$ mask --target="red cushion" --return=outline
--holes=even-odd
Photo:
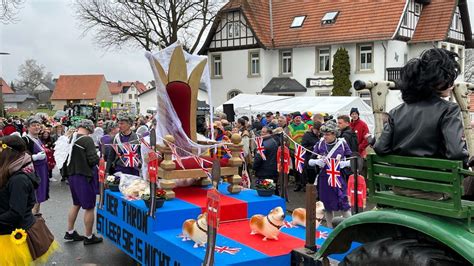
[[[180,81],[174,81],[167,84],[166,89],[172,104],[182,124],[183,129],[188,137],[190,137],[190,130],[191,125],[190,121],[191,95],[191,89],[188,84]]]
[[[196,161],[192,158],[183,158],[182,161],[183,165],[185,169],[199,169],[200,167]],[[207,162],[208,161],[212,161],[211,162],[214,160],[210,157],[200,157],[206,160],[205,162],[204,160],[204,167],[207,168],[212,168],[212,164],[211,164]],[[220,159],[220,163],[221,167],[227,167],[229,162],[229,159],[227,158],[222,158],[224,159]],[[175,159],[174,161],[176,164],[176,170],[183,170],[176,161]]]

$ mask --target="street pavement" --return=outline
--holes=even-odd
[[[63,239],[67,226],[67,217],[69,209],[72,204],[72,200],[68,185],[64,182],[56,181],[58,182],[50,182],[50,199],[41,205],[41,211],[46,221],[48,226],[61,246],[61,251],[52,256],[46,265],[136,265],[133,259],[129,258],[128,256],[105,239],[103,243],[88,246],[84,246],[82,242],[69,242]],[[81,210],[78,216],[75,227],[80,234],[84,234],[83,215],[83,210]],[[56,168],[53,173],[53,177],[60,181],[59,173]]]
[[[57,181],[55,182],[50,182],[50,199],[41,205],[41,211],[50,229],[61,246],[61,251],[52,256],[46,265],[137,265],[134,261],[123,252],[117,248],[109,241],[105,238],[103,243],[92,245],[84,246],[82,242],[69,242],[63,239],[67,226],[67,215],[72,202],[69,186],[64,182]],[[305,196],[305,192],[293,192],[293,185],[289,184],[289,203],[287,203],[287,210],[292,210],[298,207],[304,207]],[[75,228],[80,234],[84,234],[83,217],[83,211],[81,210],[77,219]],[[59,173],[56,168],[52,175],[58,180],[61,180]]]

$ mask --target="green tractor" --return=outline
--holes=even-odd
[[[73,105],[64,106],[64,110],[67,114],[66,119],[64,119],[63,123],[69,126],[70,125],[75,126],[80,120],[85,119],[89,119],[96,123],[101,111],[101,109],[99,106],[83,104],[71,104]]]
[[[313,255],[302,255],[305,265],[330,265],[328,255],[346,253],[354,241],[361,245],[350,252],[338,265],[474,265],[474,226],[472,222],[474,215],[474,201],[463,200],[463,179],[469,176],[474,176],[474,172],[464,169],[461,161],[426,158],[395,156],[378,156],[372,153],[368,157],[368,201],[376,205],[376,209],[357,214],[342,221],[334,230],[318,251]],[[382,116],[386,106],[386,97],[395,86],[392,82],[381,82],[375,83],[357,81],[353,86],[357,89],[367,89],[371,91],[373,108],[376,121],[376,136],[382,131]],[[455,85],[454,94],[463,114],[467,144],[472,156],[474,150],[467,104],[468,91],[474,88],[472,84],[461,83]],[[437,199],[424,199],[394,192],[394,188],[418,190],[443,195]]]

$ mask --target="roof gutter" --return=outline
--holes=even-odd
[[[269,11],[270,27],[270,31],[272,47],[273,48],[275,47],[274,42],[274,37],[273,26],[273,22],[272,5],[272,0],[269,0]]]

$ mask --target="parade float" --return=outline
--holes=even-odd
[[[210,141],[199,141],[196,132],[196,114],[197,91],[200,86],[205,86],[206,92],[211,93],[206,57],[192,55],[185,52],[180,45],[173,45],[153,54],[147,54],[157,84],[157,123],[150,136],[142,141],[143,178],[148,182],[150,207],[146,206],[144,200],[137,199],[133,200],[127,195],[104,188],[105,176],[105,167],[102,161],[99,171],[101,197],[97,212],[97,232],[140,264],[149,265],[292,265],[292,251],[308,245],[308,231],[313,250],[323,244],[331,230],[322,226],[315,231],[316,211],[315,198],[309,204],[311,210],[304,214],[309,220],[310,231],[292,221],[291,214],[286,214],[286,199],[275,196],[263,197],[258,195],[256,190],[241,187],[238,167],[242,166],[240,136],[233,135],[230,143],[214,143]],[[165,191],[168,199],[161,208],[156,208],[157,198],[155,191],[159,187]],[[224,147],[231,158],[219,160],[212,156],[213,149]],[[344,254],[332,255],[335,260],[343,259]],[[221,177],[226,177],[225,183]]]

